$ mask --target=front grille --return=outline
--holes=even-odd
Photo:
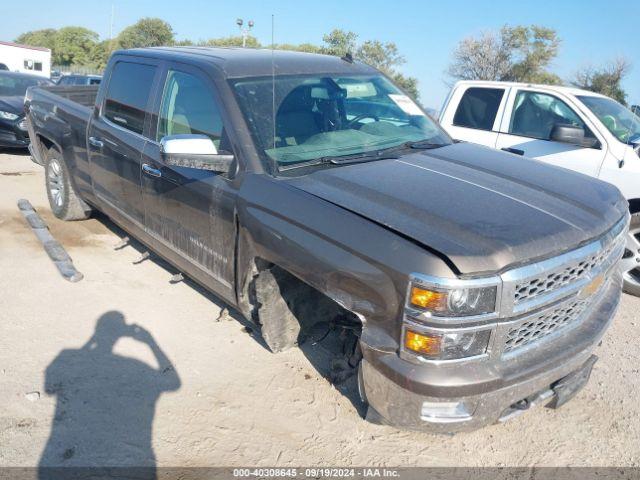
[[[578,324],[577,322],[588,306],[589,300],[574,300],[574,301],[538,315],[523,322],[508,331],[503,352],[506,353],[537,341],[556,333],[559,331]]]
[[[514,303],[517,305],[557,290],[567,285],[572,284],[588,276],[590,272],[598,268],[607,261],[612,253],[624,240],[624,236],[621,235],[598,252],[573,264],[552,272],[523,282],[516,285]]]

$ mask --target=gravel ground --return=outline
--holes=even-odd
[[[337,389],[325,379],[330,352],[323,342],[277,355],[270,354],[236,314],[220,315],[223,303],[190,283],[170,283],[171,269],[152,259],[135,264],[141,253],[136,245],[115,249],[123,233],[103,217],[72,223],[59,222],[50,215],[43,186],[43,171],[24,155],[0,154],[0,409],[0,466],[73,465],[245,466],[355,465],[407,466],[640,466],[640,345],[640,299],[625,296],[615,322],[596,353],[600,356],[589,385],[562,410],[535,409],[505,424],[454,436],[435,436],[365,423],[361,418],[352,380]],[[65,246],[85,278],[76,284],[63,281],[21,216],[15,202],[27,197],[47,222],[54,236]]]

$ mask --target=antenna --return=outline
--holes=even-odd
[[[110,40],[113,40],[113,30],[114,18],[114,14],[115,6],[113,2],[112,3],[111,8],[110,27]]]
[[[272,87],[272,117],[273,139],[273,148],[276,149],[276,116],[275,107],[276,103],[275,98],[275,72],[274,51],[275,47],[274,36],[275,27],[274,14],[272,14],[271,19],[272,20],[271,25],[271,53]]]

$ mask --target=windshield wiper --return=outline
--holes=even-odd
[[[375,152],[369,152],[365,154],[346,155],[334,156],[326,156],[311,160],[299,162],[294,164],[283,166],[279,166],[279,171],[285,171],[298,168],[330,164],[337,165],[342,165],[359,163],[378,160],[391,159],[397,159],[398,155],[391,154],[384,151],[379,151]]]
[[[448,145],[450,144],[432,143],[434,142],[424,141],[417,141],[413,142],[408,142],[404,145],[406,146],[413,149],[434,149],[443,147]]]

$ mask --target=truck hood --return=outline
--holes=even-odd
[[[403,155],[397,159],[376,161],[316,171],[308,175],[289,179],[289,183],[302,190],[377,223],[447,257],[462,275],[499,271],[509,267],[552,256],[577,247],[601,235],[614,225],[627,211],[627,203],[614,186],[581,174],[502,152],[466,143],[460,143],[440,148]]]
[[[24,113],[23,109],[24,107],[24,96],[0,96],[0,110],[20,115]]]

